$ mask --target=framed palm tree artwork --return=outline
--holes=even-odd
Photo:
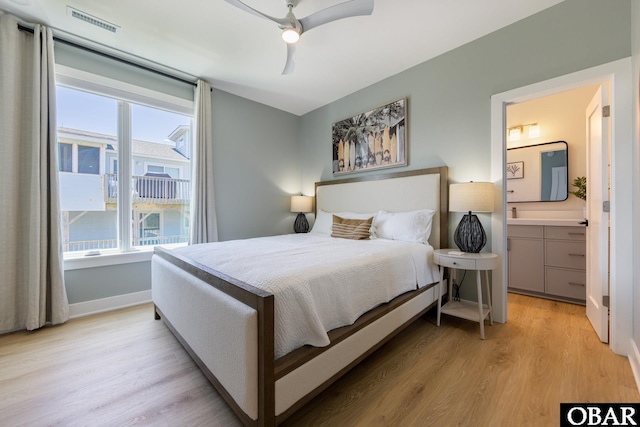
[[[407,165],[407,136],[406,124],[407,106],[406,97],[334,123],[332,129],[333,174],[337,175],[363,172],[378,169],[403,166]]]

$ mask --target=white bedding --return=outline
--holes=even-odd
[[[327,331],[353,323],[365,312],[407,291],[433,283],[439,279],[437,267],[432,262],[433,248],[429,245],[380,239],[357,241],[310,234],[292,234],[287,235],[196,245],[175,249],[174,252],[275,295],[275,358],[280,357],[305,344],[321,347],[330,344]]]

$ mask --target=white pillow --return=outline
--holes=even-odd
[[[310,232],[311,233],[325,234],[330,235],[332,228],[332,214],[326,212],[322,210],[318,210],[316,214],[315,220],[312,228]]]
[[[335,215],[345,219],[367,219],[373,217],[375,222],[376,213],[362,213],[364,214],[350,212],[330,213],[318,209],[314,224],[310,232],[315,233],[328,235],[332,235],[333,215]],[[370,232],[374,238],[373,225]]]
[[[385,239],[422,243],[427,243],[432,229],[432,219],[436,211],[429,209],[415,211],[395,213],[391,213],[384,211],[379,211],[374,220],[374,225],[377,237]]]

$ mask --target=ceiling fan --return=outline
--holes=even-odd
[[[289,11],[284,18],[276,18],[258,11],[252,8],[239,0],[224,0],[228,3],[244,11],[276,23],[282,31],[282,37],[287,45],[287,60],[282,74],[288,74],[292,73],[295,67],[295,44],[303,33],[324,24],[341,19],[356,16],[371,15],[374,8],[374,0],[351,0],[326,8],[301,19],[297,19],[293,13],[293,9],[300,0],[285,0],[287,6]]]

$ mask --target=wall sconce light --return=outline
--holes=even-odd
[[[519,140],[521,136],[522,128],[521,126],[516,126],[518,127],[509,128],[508,132],[509,136],[509,141],[517,141]]]
[[[519,141],[524,131],[524,128],[528,127],[528,138],[532,139],[540,137],[540,127],[538,123],[532,123],[528,124],[518,125],[508,128],[509,141]]]

